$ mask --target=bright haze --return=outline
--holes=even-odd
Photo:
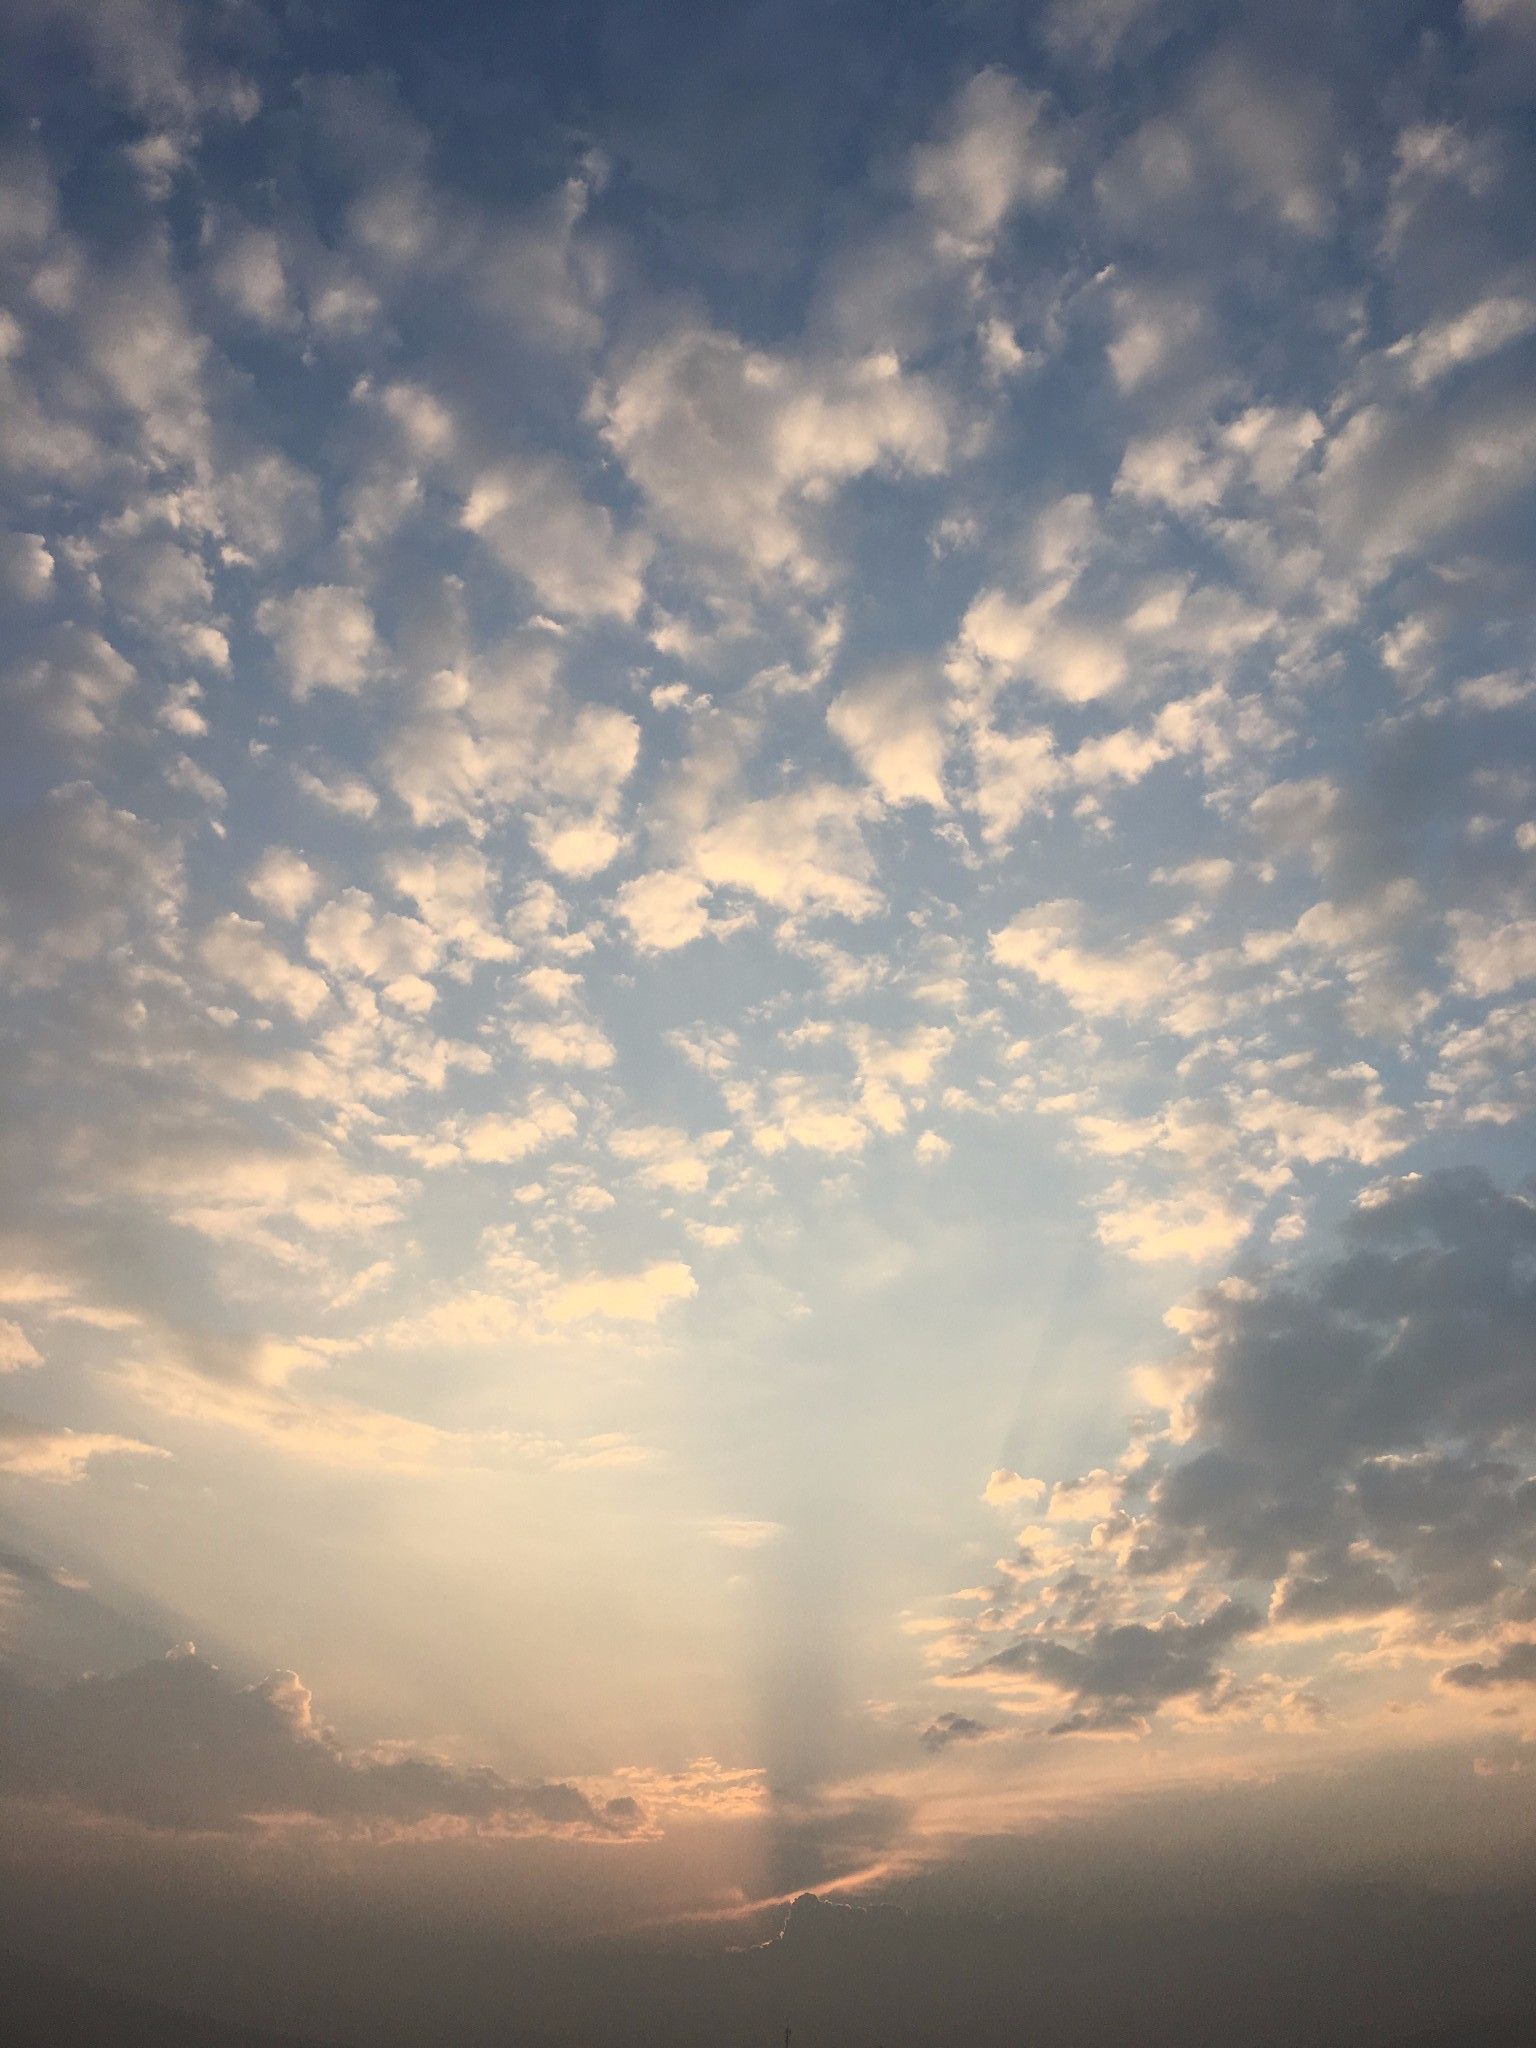
[[[6,11],[0,198],[0,1011],[0,1872],[25,1967],[287,2035],[343,2041],[819,2042],[1381,2040],[1518,2012],[1536,1829],[1536,583],[1536,10],[1530,1],[764,0],[429,6],[425,0],[15,0]]]

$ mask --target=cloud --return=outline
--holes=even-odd
[[[176,923],[184,886],[181,851],[173,837],[160,826],[106,800],[90,783],[70,783],[55,788],[0,829],[0,940],[10,972],[22,986],[48,986],[73,967],[94,959],[131,936],[150,953]]]
[[[246,887],[253,898],[267,911],[288,921],[294,920],[311,902],[319,886],[319,879],[314,870],[301,856],[287,848],[275,846],[267,849],[247,876]]]
[[[13,1321],[0,1317],[0,1373],[10,1373],[42,1364],[42,1356],[23,1329]]]
[[[627,1126],[611,1133],[607,1144],[614,1155],[632,1165],[642,1186],[682,1193],[700,1193],[707,1187],[717,1154],[730,1139],[727,1131],[708,1132],[696,1140],[683,1129],[665,1126]]]
[[[640,533],[618,538],[610,511],[583,498],[574,480],[554,461],[546,458],[504,463],[478,477],[460,514],[463,526],[478,537],[499,562],[528,581],[541,605],[553,612],[583,618],[633,618],[644,597],[642,574],[651,544]]]
[[[920,801],[941,810],[947,807],[942,780],[946,741],[935,684],[920,663],[870,673],[834,698],[827,711],[828,728],[843,742],[885,801],[895,806]]]
[[[1443,1683],[1464,1690],[1479,1691],[1536,1684],[1536,1641],[1521,1639],[1509,1644],[1490,1662],[1470,1661],[1450,1668],[1443,1675]]]
[[[38,653],[7,669],[2,686],[13,707],[32,717],[43,730],[77,743],[99,739],[114,722],[120,705],[138,680],[136,668],[104,636],[92,629],[68,623],[52,629],[43,638]]]
[[[96,1458],[122,1456],[161,1458],[169,1454],[156,1446],[117,1434],[49,1428],[12,1414],[0,1413],[0,1473],[57,1484],[73,1484],[83,1479]]]
[[[491,1112],[469,1120],[462,1130],[463,1157],[476,1162],[498,1164],[513,1163],[548,1145],[576,1133],[577,1119],[568,1104],[536,1090],[520,1113]]]
[[[1076,1008],[1090,1016],[1139,1011],[1163,1002],[1182,974],[1176,954],[1150,936],[1129,940],[1117,948],[1096,948],[1083,944],[1079,938],[1084,906],[1063,900],[1037,905],[991,936],[991,954],[1000,967],[1024,971],[1046,986],[1056,989]]]
[[[1536,479],[1536,410],[1523,387],[1516,385],[1486,389],[1475,386],[1438,410],[1367,404],[1352,415],[1330,442],[1319,482],[1319,507],[1324,529],[1334,546],[1376,568],[1493,514]]]
[[[123,1367],[117,1376],[123,1387],[157,1413],[205,1429],[236,1431],[286,1458],[333,1471],[404,1475],[442,1474],[483,1460],[498,1449],[496,1440],[444,1429],[413,1417],[326,1394],[295,1389],[286,1382],[299,1372],[323,1368],[330,1358],[323,1348],[250,1342],[213,1345],[202,1335],[168,1346],[165,1354]]]
[[[1174,1700],[1213,1699],[1225,1675],[1217,1659],[1260,1625],[1256,1611],[1238,1602],[1229,1600],[1203,1618],[1192,1622],[1170,1613],[1152,1624],[1124,1623],[1095,1627],[1077,1647],[1043,1638],[1024,1638],[984,1662],[981,1673],[1030,1675],[1067,1698],[1070,1710],[1048,1731],[1053,1734],[1138,1732],[1159,1708]]]
[[[697,550],[730,553],[755,578],[783,577],[811,591],[828,580],[815,536],[814,510],[846,483],[873,470],[935,474],[949,456],[949,429],[938,393],[889,352],[825,361],[801,361],[749,347],[732,334],[690,325],[645,350],[593,400],[599,429],[665,530]]]
[[[529,834],[543,859],[558,872],[583,876],[598,872],[615,858],[623,842],[615,822],[625,786],[639,758],[640,730],[628,714],[601,703],[573,704],[560,684],[561,656],[550,636],[538,633],[507,641],[492,655],[429,674],[413,691],[413,703],[382,751],[382,770],[418,827],[458,821],[476,838],[514,803],[527,801]]]
[[[656,869],[632,878],[619,889],[614,902],[640,950],[650,952],[671,952],[689,944],[709,929],[710,920],[705,898],[706,886],[701,879],[681,870]]]
[[[744,889],[770,905],[791,913],[836,914],[856,919],[870,915],[882,901],[874,882],[875,861],[860,827],[866,808],[859,795],[833,784],[812,781],[786,793],[740,803],[700,834],[694,852],[701,877],[715,887]]]
[[[1393,345],[1387,352],[1389,358],[1403,363],[1410,385],[1419,390],[1448,373],[1495,354],[1536,331],[1536,301],[1520,295],[1499,295],[1478,301],[1456,315],[1435,322]]]
[[[939,1754],[955,1744],[969,1744],[986,1739],[993,1732],[986,1724],[956,1713],[946,1713],[939,1716],[922,1731],[919,1738],[922,1747],[931,1754]]]
[[[990,1505],[1004,1507],[1020,1502],[1032,1504],[1039,1501],[1047,1491],[1045,1483],[1038,1479],[1024,1477],[1011,1469],[999,1467],[992,1472],[981,1497]]]
[[[910,175],[914,197],[931,212],[939,231],[968,255],[989,251],[1012,213],[1019,207],[1041,208],[1055,200],[1065,183],[1065,171],[1045,127],[1043,95],[1028,93],[1006,72],[991,68],[977,74],[955,99],[938,140],[914,150]]]
[[[266,937],[263,924],[228,911],[213,921],[199,943],[200,956],[210,972],[261,1005],[282,1007],[301,1020],[312,1018],[327,1000],[330,992],[324,978],[313,970],[295,962]]]
[[[227,1833],[302,1819],[336,1834],[620,1835],[635,1831],[642,1817],[632,1796],[599,1803],[568,1782],[514,1783],[489,1768],[461,1769],[424,1753],[398,1749],[371,1754],[347,1751],[315,1713],[311,1692],[292,1671],[279,1671],[252,1685],[239,1686],[188,1648],[111,1676],[83,1678],[45,1690],[8,1675],[0,1680],[5,1709],[0,1744],[0,1790],[13,1799],[46,1800],[85,1815],[126,1817],[163,1831]]]
[[[593,1319],[623,1322],[655,1323],[671,1305],[691,1299],[698,1292],[696,1279],[686,1262],[664,1259],[632,1274],[598,1274],[562,1282],[550,1292],[545,1311],[557,1326]]]
[[[1248,1711],[1250,1686],[1221,1661],[1285,1644],[1342,1640],[1366,1669],[1359,1645],[1381,1642],[1434,1659],[1447,1642],[1493,1640],[1494,1654],[1455,1665],[1443,1675],[1452,1693],[1526,1682],[1529,1644],[1509,1631],[1528,1619],[1536,1570],[1536,1417],[1530,1386],[1536,1327],[1536,1203],[1464,1169],[1386,1181],[1356,1207],[1336,1256],[1303,1269],[1218,1282],[1170,1317],[1186,1347],[1165,1365],[1138,1373],[1137,1390],[1150,1408],[1120,1463],[1053,1492],[1048,1528],[1027,1529],[1002,1607],[1021,1633],[1001,1651],[980,1633],[968,1676],[981,1683],[1044,1687],[1067,1701],[1054,1732],[1140,1732],[1167,1703],[1191,1699],[1206,1716]]]
[[[379,984],[385,992],[414,1011],[431,1005],[435,991],[422,987],[422,977],[439,965],[442,948],[438,935],[421,920],[378,910],[372,898],[362,890],[350,887],[315,912],[309,919],[305,940],[309,956],[334,976],[354,976]]]
[[[343,586],[323,585],[297,591],[287,598],[265,597],[257,607],[256,622],[260,631],[273,641],[293,696],[302,701],[315,690],[326,689],[354,695],[362,688],[373,667],[377,646],[373,613],[358,591]]]

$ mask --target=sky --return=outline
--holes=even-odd
[[[36,1885],[344,1887],[407,1915],[431,1890],[523,1930],[742,1928],[802,1890],[867,1902],[919,1884],[1012,1899],[1027,1846],[1067,1827],[1101,1876],[1135,1813],[1202,1853],[1246,1797],[1260,1862],[1499,1879],[1529,1838],[1536,1711],[1536,709],[1531,561],[1536,454],[1536,13],[1529,0],[1208,6],[1185,0],[426,8],[416,0],[18,0],[7,12],[0,175],[0,1007],[0,1794]]]

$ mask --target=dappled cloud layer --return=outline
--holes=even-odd
[[[1536,427],[1532,11],[1518,0],[1356,13],[1313,38],[1246,6],[1186,19],[1171,0],[1053,0],[1024,23],[785,8],[783,53],[740,55],[731,23],[668,55],[601,8],[584,84],[534,22],[446,28],[428,65],[408,23],[130,0],[32,0],[13,10],[0,202],[1,719],[0,943],[7,1099],[0,1153],[0,1477],[19,1562],[0,1579],[0,1793],[173,1830],[540,1834],[647,1845],[676,1820],[765,1831],[746,1891],[883,1872],[925,1836],[924,1801],[1034,1782],[1108,1784],[1133,1742],[1183,1761],[1454,1738],[1511,1770],[1536,1722],[1536,706],[1530,566]],[[66,1566],[101,1594],[94,1622],[56,1622]],[[163,1602],[130,1647],[104,1616]],[[164,1655],[179,1618],[218,1658]]]

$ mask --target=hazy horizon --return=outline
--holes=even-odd
[[[977,2042],[1025,2027],[1030,1943],[1049,2039],[1107,2042],[1159,1984],[1147,2039],[1372,2040],[1531,2009],[1536,1987],[1500,1950],[1536,1875],[1536,585],[1536,7],[1531,0],[1041,0],[427,7],[419,0],[12,0],[0,140],[0,1013],[0,1828],[19,1959],[249,2025],[352,2042],[494,2036],[514,1980],[529,2041],[750,2038],[793,1996],[805,2030],[936,2040],[971,1967]]]

